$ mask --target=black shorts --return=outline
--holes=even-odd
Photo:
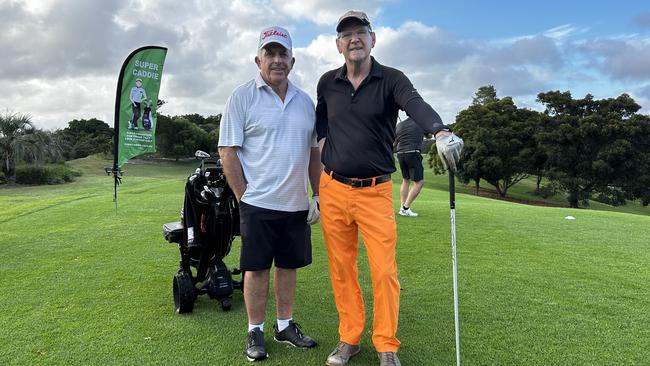
[[[240,269],[246,271],[255,271],[269,269],[274,262],[277,268],[294,269],[306,266],[312,262],[311,243],[311,231],[307,221],[308,211],[288,212],[265,209],[241,202],[239,207],[240,213],[241,244]]]
[[[423,180],[423,173],[422,156],[420,152],[410,152],[406,153],[397,153],[398,160],[402,174],[402,177],[416,182]]]

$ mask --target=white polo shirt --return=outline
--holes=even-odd
[[[140,103],[145,96],[145,90],[141,87],[132,87],[130,95],[132,101]]]
[[[308,170],[311,147],[317,147],[315,127],[315,110],[314,103],[308,95],[289,82],[284,102],[279,97],[264,81],[259,73],[256,78],[236,88],[227,101],[221,121],[218,147],[239,147],[238,154],[247,183],[247,187],[241,199],[245,203],[262,208],[290,212],[308,210]]]

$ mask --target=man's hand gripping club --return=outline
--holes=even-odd
[[[452,172],[456,172],[461,153],[464,145],[464,143],[461,138],[449,131],[440,131],[435,135],[437,151],[445,168]]]

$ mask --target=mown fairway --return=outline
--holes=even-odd
[[[85,173],[76,183],[58,186],[0,189],[0,364],[133,365],[248,365],[243,355],[246,319],[241,293],[235,293],[232,312],[221,312],[217,302],[200,296],[193,313],[180,316],[173,312],[171,280],[178,267],[178,248],[163,241],[161,224],[178,220],[184,181],[195,164],[126,164],[124,183],[119,189],[119,207],[116,213],[112,200],[112,179],[102,174],[102,165],[109,164],[89,157],[74,164]],[[463,365],[648,365],[650,356],[650,216],[601,211],[535,207],[458,194],[457,199],[458,251]],[[444,177],[430,178],[430,182],[412,208],[421,214],[415,219],[398,217],[398,262],[402,292],[399,337],[403,344],[399,354],[404,365],[451,365],[455,363],[448,196]],[[321,231],[318,225],[313,230],[314,264],[300,271],[295,318],[320,344],[315,350],[297,350],[272,342],[271,325],[275,319],[272,298],[267,311],[267,344],[271,358],[262,365],[321,365],[337,341],[337,317],[331,293]],[[349,365],[378,364],[370,341],[372,298],[365,253],[360,250],[361,283],[366,296],[368,328],[362,343],[363,350]],[[225,262],[237,264],[239,239]],[[577,218],[573,221],[563,219],[568,214]],[[398,205],[397,184],[393,195]]]

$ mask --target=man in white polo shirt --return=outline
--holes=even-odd
[[[244,295],[249,323],[245,357],[251,362],[268,358],[264,342],[264,316],[268,293],[270,266],[275,263],[275,290],[277,314],[274,336],[275,341],[288,343],[296,347],[309,348],[316,346],[316,342],[304,334],[293,320],[293,307],[296,284],[296,269],[309,265],[312,261],[310,225],[318,221],[318,190],[321,165],[315,130],[315,107],[309,96],[291,83],[287,78],[294,64],[291,37],[286,29],[273,26],[261,31],[255,62],[260,72],[256,77],[235,89],[227,102],[220,127],[219,152],[227,179],[240,204],[240,222],[242,243],[240,265],[245,274]],[[311,185],[314,196],[310,204],[308,196],[308,180]]]

